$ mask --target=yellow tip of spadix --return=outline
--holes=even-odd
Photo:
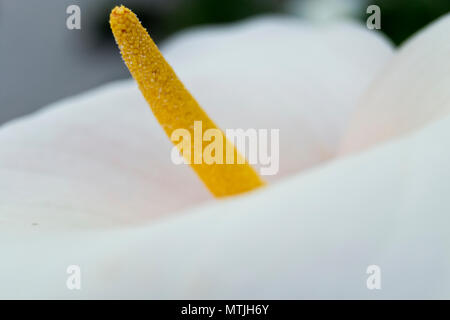
[[[203,110],[188,91],[167,62],[134,13],[124,6],[113,8],[110,17],[110,25],[124,61],[157,119],[170,138],[175,129],[184,129],[188,131],[193,140],[195,135],[194,130],[194,122],[201,122],[203,130],[219,129]],[[223,155],[227,154],[227,148],[231,148],[235,158],[241,160],[231,164],[224,162],[220,164],[216,163],[209,164],[205,163],[196,164],[191,162],[192,167],[211,192],[217,197],[232,195],[252,190],[263,185],[263,181],[255,171],[235,148],[225,137],[223,132],[219,131],[223,139]],[[189,155],[197,151],[194,147],[195,143],[192,139]]]

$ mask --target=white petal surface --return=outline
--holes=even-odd
[[[450,111],[450,43],[449,39],[450,29],[450,14],[448,14],[411,38],[386,66],[384,71],[374,80],[366,94],[362,97],[342,142],[341,153],[347,153],[357,151],[394,137],[407,133],[443,116],[447,115]]]
[[[226,29],[192,31],[189,36],[180,36],[164,46],[165,55],[183,81],[216,122],[223,128],[280,128],[280,171],[278,175],[265,177],[270,181],[294,173],[331,158],[336,155],[342,134],[357,104],[358,99],[364,92],[374,77],[393,55],[391,45],[377,33],[350,22],[337,23],[319,27],[309,25],[298,20],[277,17],[252,20]]]
[[[171,145],[132,81],[110,85],[92,92],[59,103],[38,114],[0,127],[0,228],[10,230],[26,228],[36,225],[56,230],[121,226],[147,221],[213,199],[189,167],[173,165],[170,159]],[[224,128],[279,128],[281,140],[281,167],[279,177],[308,167],[332,156],[336,149],[338,138],[356,100],[372,77],[391,54],[391,47],[382,39],[360,26],[344,23],[319,30],[294,20],[279,18],[263,18],[228,27],[194,31],[180,36],[165,46],[168,59],[210,115]]]
[[[134,83],[128,82],[113,84],[95,92],[71,99],[29,118],[4,126],[0,131],[0,191],[0,209],[6,228],[15,223],[30,225],[34,223],[74,228],[116,225],[134,223],[178,210],[211,198],[206,189],[188,168],[174,165],[170,159],[171,144],[162,132]]]
[[[337,161],[270,186],[261,191],[224,201],[212,201],[188,167],[175,167],[169,160],[170,145],[133,84],[128,82],[113,85],[63,104],[30,118],[0,128],[0,298],[9,298],[409,298],[449,298],[450,269],[448,225],[450,204],[448,163],[450,156],[446,143],[450,137],[450,118],[446,118],[402,139],[387,143],[362,154]],[[281,175],[303,169],[334,154],[341,132],[358,96],[391,51],[383,42],[365,31],[346,26],[319,32],[289,21],[289,28],[256,21],[237,35],[233,31],[193,34],[189,41],[177,40],[166,48],[169,59],[203,105],[222,127],[280,127],[284,153],[290,162],[283,164]],[[382,272],[382,291],[371,291],[366,288],[366,267],[372,264],[380,265]],[[82,291],[69,291],[66,286],[66,268],[74,263],[82,269]],[[189,207],[209,199],[209,203],[155,223],[149,218]],[[377,47],[386,56],[367,65],[367,59]],[[294,43],[297,27],[302,48],[286,50],[289,43]],[[212,61],[211,54],[224,63],[222,70]],[[198,46],[205,52],[196,61]],[[242,45],[227,47],[228,40]]]
[[[114,230],[55,233],[47,233],[45,226],[25,229],[14,233],[18,240],[13,244],[5,242],[5,229],[1,234],[0,248],[2,255],[0,269],[1,297],[116,298],[253,298],[450,298],[450,237],[448,231],[450,220],[450,171],[448,167],[450,151],[446,144],[450,136],[450,116],[408,137],[390,142],[359,155],[339,160],[305,174],[300,174],[259,192],[206,206],[155,224]],[[82,291],[70,291],[65,287],[67,265],[78,264],[82,271]],[[382,290],[368,290],[366,286],[366,267],[376,264],[382,269]]]

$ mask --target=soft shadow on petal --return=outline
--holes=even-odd
[[[174,166],[170,159],[171,145],[132,81],[104,86],[97,90],[57,103],[35,115],[9,123],[0,128],[0,209],[2,213],[0,228],[7,229],[13,225],[20,229],[37,223],[41,229],[52,228],[56,230],[115,226],[131,223],[140,223],[211,200],[211,196],[188,166]],[[319,29],[293,19],[277,18],[262,18],[224,27],[191,31],[177,37],[163,48],[168,59],[204,108],[222,128],[249,128],[280,129],[280,175],[269,177],[271,181],[318,163],[333,156],[341,132],[357,98],[376,72],[391,55],[392,48],[385,40],[368,31],[362,26],[344,23]]]
[[[392,46],[383,37],[359,24],[348,22],[341,22],[319,27],[298,20],[278,17],[268,17],[248,21],[231,27],[192,31],[175,38],[163,47],[163,52],[178,74],[201,104],[222,128],[249,128],[280,129],[280,170],[278,175],[265,177],[270,181],[274,181],[332,158],[336,155],[342,133],[360,97],[372,80],[392,55]]]
[[[334,298],[384,299],[391,298],[450,298],[450,236],[448,231],[450,206],[450,172],[448,168],[450,152],[446,142],[450,136],[450,116],[406,137],[385,143],[364,153],[338,160],[304,174],[297,175],[256,193],[209,205],[166,220],[136,228],[124,227],[120,230],[90,231],[60,234],[41,234],[30,241],[30,232],[16,232],[17,242],[8,244],[8,233],[0,232],[2,259],[0,269],[1,297],[30,298],[189,298],[215,299]],[[82,268],[82,291],[69,291],[65,286],[64,270],[73,263]],[[382,273],[382,290],[368,290],[366,286],[368,265],[379,265]]]
[[[106,226],[140,222],[182,209],[212,198],[194,173],[187,167],[174,165],[170,158],[171,144],[159,126],[134,82],[114,83],[76,98],[71,98],[30,117],[10,123],[0,129],[0,191],[0,208],[5,228],[14,223],[26,225],[38,223],[42,229],[56,226],[67,228]]]
[[[445,16],[422,31],[408,41],[388,64],[385,69],[378,77],[374,79],[370,88],[362,98],[342,142],[341,153],[348,153],[357,151],[421,127],[429,122],[444,116],[450,111],[450,43],[449,39],[450,29],[450,14]]]

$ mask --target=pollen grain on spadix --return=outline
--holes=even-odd
[[[207,115],[176,75],[134,13],[124,6],[113,8],[110,17],[110,25],[124,61],[161,126],[169,137],[175,129],[185,129],[189,131],[191,137],[195,137],[193,122],[200,121],[204,129],[219,129],[216,125]],[[263,181],[253,168],[246,161],[238,162],[231,164],[226,163],[220,164],[195,163],[190,165],[200,178],[214,195],[219,197],[237,194],[252,190],[264,185]],[[223,146],[224,156],[231,147],[236,159],[243,157],[231,143],[226,138],[224,132],[220,131],[224,141]],[[191,154],[196,153],[194,140],[191,142]]]

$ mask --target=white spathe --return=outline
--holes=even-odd
[[[186,166],[174,166],[170,159],[172,145],[160,127],[134,82],[129,80],[107,86],[57,104],[40,113],[11,123],[0,128],[0,169],[2,173],[0,203],[9,214],[8,220],[38,222],[48,220],[44,225],[69,226],[120,225],[145,221],[213,199],[191,169]],[[349,22],[321,29],[306,25],[295,19],[270,17],[221,28],[193,31],[170,42],[164,48],[165,55],[186,85],[221,128],[246,128],[280,129],[280,171],[278,175],[266,178],[271,182],[329,159],[336,153],[340,136],[361,95],[377,72],[392,54],[391,46],[376,34]],[[70,211],[71,215],[62,215],[61,211]]]
[[[447,15],[437,21],[426,29],[421,31],[403,46],[384,68],[382,72],[371,83],[370,87],[360,99],[356,112],[353,114],[342,143],[341,152],[345,153],[358,151],[372,145],[386,140],[394,136],[405,134],[434,120],[447,115],[450,111],[450,43],[449,39],[450,21],[450,16]]]
[[[200,30],[182,35],[167,44],[164,51],[175,70],[211,116],[222,128],[249,127],[280,128],[282,170],[266,189],[226,200],[212,199],[188,167],[173,165],[170,161],[170,144],[132,82],[117,83],[56,105],[36,115],[0,127],[0,298],[6,298],[419,298],[449,298],[450,243],[448,233],[450,201],[449,170],[450,150],[445,146],[450,136],[450,117],[444,117],[412,132],[359,154],[316,165],[337,155],[342,135],[359,99],[375,76],[392,56],[391,46],[374,33],[351,23],[319,29],[290,20],[266,18],[223,29]],[[72,264],[80,265],[82,272],[82,291],[71,291],[66,288],[66,267]],[[373,264],[380,265],[382,272],[382,291],[371,291],[366,288],[366,267]],[[425,32],[427,38],[439,35],[449,25],[441,23]],[[440,58],[434,52],[427,52],[430,61]],[[438,99],[447,93],[440,91],[435,94]],[[404,81],[411,81],[406,73]]]

